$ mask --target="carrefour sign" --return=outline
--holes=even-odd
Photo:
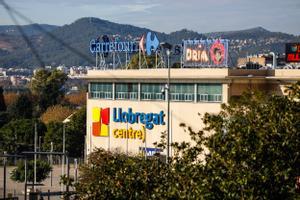
[[[144,53],[147,53],[147,55],[150,55],[158,49],[160,43],[159,42],[158,38],[155,33],[149,32],[148,32],[146,36],[146,41],[144,35],[142,35],[140,40],[138,41],[121,41],[118,39],[113,38],[111,39],[106,35],[102,36],[102,38],[94,39],[91,40],[89,45],[91,54],[92,53],[101,53],[122,52],[131,53],[138,52],[139,50]]]
[[[125,42],[121,41],[109,42],[111,41],[105,42],[101,42],[98,40],[94,40],[94,39],[90,41],[90,49],[91,53],[102,53],[121,52],[126,52],[130,53],[137,52],[138,50],[138,42],[130,41]]]
[[[165,125],[164,117],[165,117],[164,110],[157,113],[149,112],[150,113],[140,112],[134,112],[132,108],[128,108],[126,111],[121,108],[113,108],[113,121],[118,124],[123,123],[127,125],[138,124],[142,124],[141,129],[135,129],[131,127],[126,126],[126,128],[120,127],[112,129],[112,133],[114,138],[125,139],[134,139],[140,140],[144,143],[146,136],[146,129],[151,130],[156,126],[161,125]],[[110,127],[110,108],[106,108],[94,107],[92,110],[93,115],[92,119],[92,134],[97,137],[109,137]]]

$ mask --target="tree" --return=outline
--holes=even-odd
[[[66,127],[67,137],[66,148],[69,154],[69,156],[74,157],[80,157],[82,158],[84,154],[84,149],[86,130],[86,107],[82,107],[73,114],[70,120],[70,122],[65,125]]]
[[[166,199],[171,196],[167,189],[172,181],[171,170],[168,170],[168,166],[156,157],[148,160],[141,156],[130,156],[117,152],[109,152],[102,149],[99,149],[90,155],[89,160],[89,164],[84,164],[81,169],[80,174],[80,182],[76,186],[76,191],[80,197],[87,199],[162,199]]]
[[[4,99],[5,101],[6,107],[8,107],[12,104],[16,102],[18,97],[18,94],[13,92],[9,92],[11,93],[7,93],[4,95]]]
[[[60,102],[61,99],[63,98],[64,94],[63,86],[67,79],[67,75],[62,72],[58,70],[48,71],[44,69],[39,69],[35,74],[32,79],[31,84],[31,90],[33,94],[37,96],[39,110],[42,111],[46,110],[48,106],[55,105]]]
[[[80,106],[85,106],[86,104],[86,92],[81,91],[83,92],[72,94],[66,95],[65,98],[67,101],[68,102],[73,106],[75,107]]]
[[[0,128],[4,125],[9,122],[9,116],[7,112],[0,112]]]
[[[155,68],[156,66],[156,57],[155,55],[147,56],[141,55],[141,65],[144,64],[144,63],[146,59],[147,67],[150,68]],[[134,54],[131,58],[130,62],[129,69],[139,69],[139,54]],[[157,62],[160,62],[160,58],[159,57]],[[146,68],[145,66],[144,68]]]
[[[52,168],[49,163],[48,163],[45,161],[37,159],[36,162],[36,180],[37,182],[41,182],[46,179],[49,175],[49,174],[52,169]],[[25,180],[25,166],[24,162],[19,162],[16,168],[12,170],[10,179],[11,178],[13,181],[20,182],[24,182]],[[27,181],[29,182],[33,182],[34,180],[34,160],[32,160],[28,162],[27,169]]]
[[[32,118],[33,110],[33,105],[32,100],[29,95],[30,94],[22,94],[18,96],[16,101],[11,104],[8,108],[8,112],[10,116],[11,119],[18,119],[22,118],[26,119],[30,119]]]
[[[6,111],[6,106],[4,97],[3,93],[3,89],[0,85],[0,112]]]
[[[51,122],[62,122],[64,120],[74,112],[73,110],[68,107],[60,105],[56,105],[48,107],[46,111],[41,115],[41,121],[47,124]]]
[[[44,139],[43,148],[46,151],[50,151],[51,149],[51,142],[53,142],[53,151],[58,152],[62,152],[63,150],[63,123],[61,122],[57,122],[51,121],[53,122],[50,122],[46,125],[47,129]]]
[[[83,157],[84,145],[85,141],[86,129],[86,107],[84,107],[76,111],[70,119],[70,122],[65,124],[65,132],[66,140],[65,142],[66,146],[66,150],[68,153],[70,157]],[[60,122],[53,121],[47,124],[47,131],[45,135],[43,148],[48,151],[50,150],[51,146],[51,142],[53,142],[54,150],[55,151],[62,152],[63,148],[63,124],[64,123]]]
[[[23,151],[31,151],[33,150],[34,138],[34,133],[35,123],[33,120],[27,119],[16,119],[18,120],[13,120],[3,126],[0,130],[0,148],[2,151],[6,151],[9,153],[19,153]],[[38,136],[43,136],[44,134],[45,128],[43,124],[38,122],[37,123],[37,128]]]
[[[239,101],[232,102],[228,105],[223,105],[223,109],[221,113],[217,115],[212,115],[206,114],[204,121],[207,126],[206,131],[215,133],[207,139],[207,146],[210,152],[206,159],[206,163],[204,172],[207,174],[205,188],[208,188],[208,199],[255,199],[259,197],[261,199],[291,199],[295,198],[295,179],[300,173],[300,159],[299,155],[300,139],[300,102],[288,97],[271,96],[267,97],[259,94],[248,93],[242,97]]]

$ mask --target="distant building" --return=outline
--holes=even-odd
[[[257,55],[253,55],[242,58],[238,58],[237,64],[238,68],[253,69],[258,69],[262,67],[272,67],[273,65],[273,56],[268,54],[259,54]],[[286,66],[285,60],[285,56],[283,55],[278,55],[280,56],[276,56],[276,68],[284,68],[284,66]]]

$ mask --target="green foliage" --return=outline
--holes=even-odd
[[[19,119],[23,118],[26,119],[30,119],[32,118],[33,108],[33,104],[31,99],[28,94],[22,94],[18,96],[17,100],[10,105],[7,110],[9,110],[8,111],[10,118],[15,119]]]
[[[6,111],[6,106],[3,93],[3,89],[0,85],[0,112]]]
[[[67,79],[67,75],[62,72],[58,70],[48,71],[44,69],[39,69],[41,70],[37,70],[33,78],[32,79],[31,86],[31,90],[34,95],[36,95],[38,103],[39,109],[41,111],[45,111],[49,106],[58,104],[63,98],[64,94],[64,92],[63,88],[64,84]]]
[[[69,154],[70,157],[83,157],[84,145],[84,140],[86,132],[86,107],[84,107],[79,110],[71,117],[70,122],[65,124],[66,144],[66,150]],[[47,131],[45,134],[44,142],[43,147],[45,151],[50,151],[51,147],[51,142],[53,142],[54,151],[61,152],[62,152],[63,148],[63,123],[61,122],[50,122],[47,126]]]
[[[4,111],[1,112],[0,110],[0,128],[4,125],[9,122],[9,116],[7,112],[2,112]]]
[[[90,155],[89,164],[82,166],[81,171],[80,183],[76,187],[76,191],[83,197],[87,197],[87,199],[166,199],[169,194],[166,189],[168,184],[168,178],[172,177],[167,173],[172,171],[167,170],[167,165],[159,160],[157,157],[150,160],[145,160],[144,157],[129,157],[121,153],[113,153],[100,149],[95,152]]]
[[[52,168],[49,163],[48,163],[45,161],[37,159],[36,164],[36,180],[37,182],[41,182],[47,178]],[[13,181],[20,182],[24,182],[25,180],[25,165],[24,161],[18,163],[16,168],[11,172],[11,177],[10,177]],[[34,180],[34,160],[32,160],[27,163],[27,181],[29,182],[33,182]]]
[[[139,60],[139,54],[134,54],[131,58],[130,62],[129,69],[139,69],[139,61],[141,65],[143,69],[144,68],[155,68],[156,66],[156,56],[154,55],[148,56],[144,56],[142,53],[141,56],[141,61],[140,61]],[[157,62],[160,62],[160,59],[159,56]]]
[[[183,124],[179,125],[190,132],[192,143],[185,142],[172,144],[174,151],[174,155],[167,164],[157,157],[147,158],[140,156],[130,156],[117,152],[108,152],[102,149],[98,149],[89,155],[88,163],[81,166],[79,182],[76,186],[76,190],[81,198],[88,199],[231,199],[296,199],[300,197],[295,191],[296,177],[300,175],[300,159],[299,155],[300,137],[300,103],[297,95],[283,96],[266,96],[256,93],[246,93],[238,100],[232,101],[227,105],[222,105],[222,110],[218,115],[205,114],[203,121],[205,125],[204,129],[196,132]],[[298,94],[300,83],[291,86],[290,94]],[[155,146],[163,149],[166,145],[165,134],[162,134],[162,141]]]
[[[51,149],[51,142],[53,142],[53,151],[58,152],[62,152],[63,150],[63,123],[61,122],[50,122],[50,123],[46,125],[47,129],[44,139],[43,148],[46,151],[50,151]]]
[[[207,175],[207,182],[211,198],[230,199],[253,199],[259,196],[261,199],[292,199],[295,192],[295,179],[300,173],[299,145],[300,145],[300,111],[299,102],[291,100],[287,97],[272,96],[268,98],[261,95],[249,93],[243,96],[239,101],[230,103],[229,105],[223,105],[223,110],[220,114],[213,116],[207,114],[204,118],[204,122],[208,125],[205,131],[211,131],[216,133],[207,139],[207,146],[210,152],[206,159],[205,172]]]
[[[70,157],[83,157],[84,153],[84,144],[86,132],[86,107],[82,107],[73,114],[71,118],[69,123],[66,124],[66,131],[67,135],[66,148],[68,152]]]
[[[35,123],[33,120],[27,119],[19,119],[17,120],[13,120],[3,126],[0,130],[0,139],[1,137],[0,145],[1,143],[0,148],[2,151],[6,151],[9,153],[19,153],[23,151],[26,151],[33,150],[34,138],[34,129]],[[37,123],[37,132],[39,133],[39,137],[44,135],[45,128],[43,124],[41,123]]]

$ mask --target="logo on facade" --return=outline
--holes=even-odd
[[[110,109],[108,108],[104,108],[94,107],[92,110],[92,132],[93,136],[95,136],[108,137],[109,135],[110,114]]]
[[[213,43],[210,49],[210,53],[212,60],[215,65],[219,65],[223,63],[225,59],[225,49],[224,44],[222,44],[218,39],[217,41]]]
[[[151,39],[152,35],[152,33],[150,32],[147,33],[146,42],[146,51],[148,56],[149,56],[158,49],[159,45],[159,41],[155,33],[153,33],[153,39]]]

